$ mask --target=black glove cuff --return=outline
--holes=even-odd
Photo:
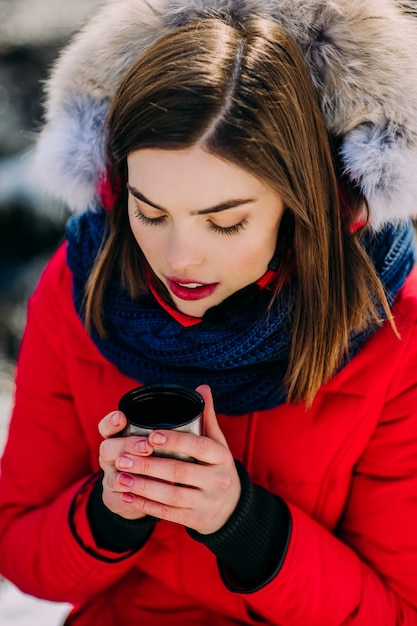
[[[220,571],[227,587],[236,592],[253,592],[261,588],[276,576],[282,566],[289,542],[291,523],[288,507],[282,499],[258,485],[252,483],[248,473],[241,463],[235,462],[241,482],[241,496],[235,511],[223,527],[214,533],[207,535],[201,534],[191,529],[187,529],[188,534],[194,539],[206,545],[218,558]]]

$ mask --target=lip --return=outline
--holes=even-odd
[[[166,279],[170,290],[173,295],[182,300],[189,301],[194,301],[209,297],[218,287],[219,283],[204,284],[197,280],[186,279],[182,279],[175,277],[167,277]],[[200,285],[196,287],[192,285]],[[188,288],[187,285],[191,285]]]

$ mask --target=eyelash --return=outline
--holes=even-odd
[[[165,217],[166,216],[162,216],[157,218],[149,218],[144,215],[137,207],[135,211],[135,216],[138,220],[146,225],[154,226],[158,225],[164,221]]]
[[[210,226],[210,229],[217,233],[224,235],[229,236],[236,234],[245,229],[247,224],[247,220],[243,220],[235,225],[228,227],[221,227],[216,224],[212,222],[209,222]]]
[[[224,235],[229,236],[236,234],[241,231],[245,229],[247,225],[247,220],[245,219],[237,224],[229,227],[222,227],[210,221],[209,222],[210,229],[217,233]],[[138,208],[136,208],[135,215],[138,220],[144,224],[150,226],[159,226],[165,219],[165,215],[157,218],[149,218],[144,215]]]

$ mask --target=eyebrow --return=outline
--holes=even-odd
[[[214,206],[207,208],[191,212],[192,215],[203,215],[207,214],[220,212],[228,209],[255,202],[255,199],[251,198],[246,198],[244,199],[237,199],[226,201]],[[156,209],[164,212],[169,213],[169,211],[158,205],[152,202],[148,199],[140,192],[134,187],[127,183],[127,188],[130,193],[136,198],[141,201]]]

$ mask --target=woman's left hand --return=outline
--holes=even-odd
[[[171,430],[157,430],[149,435],[147,449],[143,449],[143,456],[124,454],[116,460],[116,468],[123,472],[126,478],[123,482],[126,490],[121,496],[125,504],[128,503],[138,511],[155,517],[183,525],[203,534],[210,534],[220,529],[230,517],[236,507],[240,496],[241,486],[234,460],[225,438],[219,427],[214,409],[211,391],[207,385],[202,385],[196,390],[204,397],[205,403],[204,415],[205,437]],[[196,459],[196,463],[163,457],[150,456],[154,447],[160,448],[188,455]]]

